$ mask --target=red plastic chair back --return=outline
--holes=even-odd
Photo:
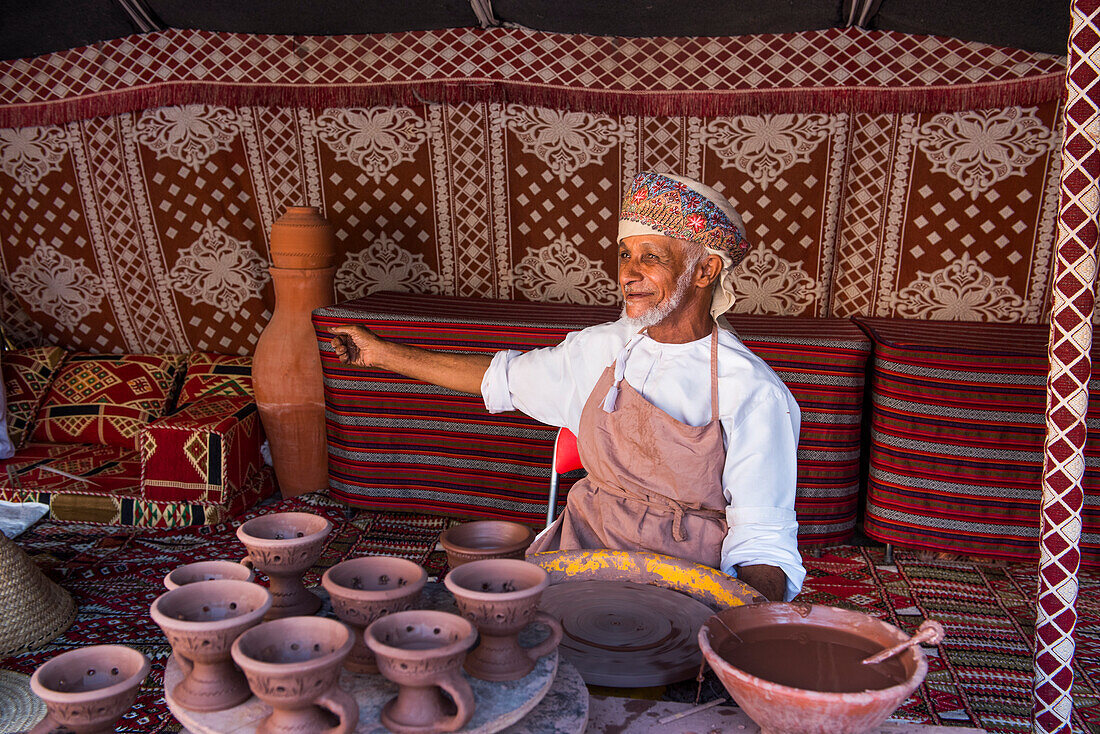
[[[554,456],[554,470],[560,474],[583,468],[579,455],[576,436],[567,428],[561,428],[557,438]]]

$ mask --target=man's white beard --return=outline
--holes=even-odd
[[[641,329],[650,327],[658,324],[670,315],[681,303],[689,288],[695,272],[696,262],[685,268],[677,280],[675,289],[672,295],[657,304],[636,318],[627,315],[627,308],[625,304],[620,315],[635,329]]]

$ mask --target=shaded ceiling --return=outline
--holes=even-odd
[[[944,36],[1060,55],[1065,54],[1070,21],[1069,3],[1049,0],[709,0],[415,0],[137,0],[0,0],[0,60],[28,57],[167,27],[222,31],[303,35],[361,34],[454,27],[480,27],[476,5],[484,17],[545,31],[626,36],[725,36],[810,30],[855,24],[869,29]]]

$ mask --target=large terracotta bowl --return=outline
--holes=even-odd
[[[453,568],[472,561],[499,558],[523,559],[526,550],[534,540],[535,534],[532,529],[522,524],[506,521],[487,520],[470,522],[454,526],[444,531],[440,537],[440,542],[446,553],[449,567]]]
[[[69,732],[73,734],[108,734],[115,731],[115,723],[131,707],[141,684],[149,673],[150,663],[141,652],[121,645],[95,645],[66,652],[51,659],[34,671],[30,681],[31,690],[47,704],[47,717],[31,730],[29,734],[53,734],[57,732]]]
[[[699,630],[698,641],[706,660],[742,710],[760,726],[762,734],[863,734],[879,726],[922,682],[927,672],[927,661],[919,646],[911,647],[896,657],[897,684],[858,690],[862,684],[851,684],[867,672],[857,667],[860,659],[908,640],[909,636],[894,626],[865,614],[826,606],[776,602],[733,607],[714,615]],[[858,689],[844,692],[834,692],[784,685],[749,673],[734,665],[721,653],[754,636],[773,633],[780,626],[783,634],[797,638],[858,639],[866,654],[854,654],[854,664],[836,666],[829,676],[837,681],[837,687]],[[800,678],[813,663],[811,654],[790,654],[771,647],[764,660],[769,665],[778,661],[785,670],[775,672]]]

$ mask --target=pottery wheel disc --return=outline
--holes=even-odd
[[[551,585],[543,593],[540,608],[561,621],[564,634],[559,650],[580,672],[586,683],[616,687],[643,687],[661,685],[690,678],[697,673],[702,657],[697,641],[698,629],[715,612],[700,601],[670,589],[624,581],[589,580]]]

